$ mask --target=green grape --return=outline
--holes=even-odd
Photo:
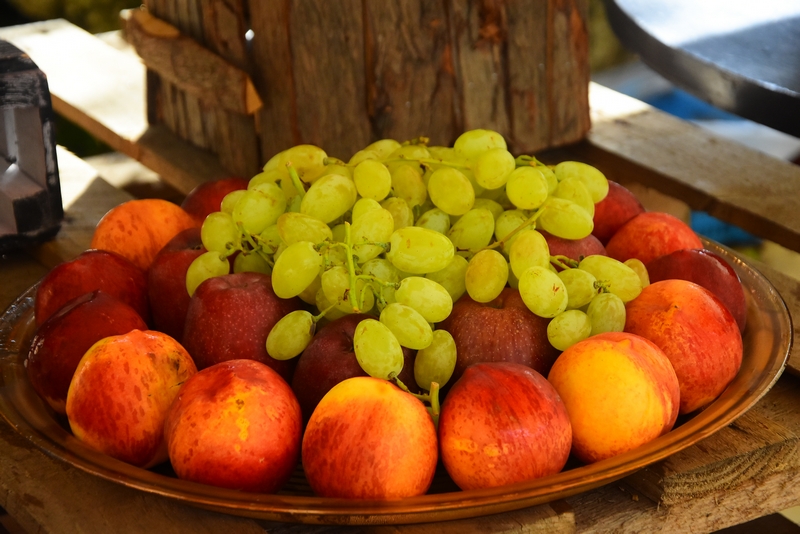
[[[270,169],[272,170],[262,172],[257,174],[250,179],[248,183],[247,189],[252,190],[257,186],[264,183],[275,183],[279,184],[281,179],[286,175],[275,169]]]
[[[230,270],[230,265],[227,259],[216,252],[210,251],[202,254],[194,259],[187,269],[186,280],[186,287],[190,296],[193,295],[197,287],[203,282],[208,279],[229,274]]]
[[[396,159],[417,160],[430,158],[430,153],[425,145],[417,144],[400,145],[385,158],[390,159]]]
[[[242,252],[235,256],[233,267],[233,272],[237,273],[244,272],[256,272],[269,275],[272,271],[272,269],[268,262],[259,254],[255,252],[246,253]]]
[[[585,306],[599,293],[594,284],[597,280],[595,276],[588,272],[577,268],[561,270],[558,275],[565,284],[569,298],[567,306],[568,309],[577,309]]]
[[[423,349],[429,346],[433,339],[433,332],[430,325],[421,314],[411,307],[398,303],[393,303],[386,306],[380,313],[380,322],[386,325],[392,332],[402,346],[415,350]]]
[[[387,380],[396,376],[403,370],[404,356],[400,343],[388,327],[376,319],[364,319],[356,327],[353,339],[354,350],[358,363],[367,374],[373,377]]]
[[[626,303],[637,297],[642,292],[642,284],[638,274],[630,267],[610,257],[599,255],[592,255],[584,258],[579,262],[579,268],[589,272],[595,276],[599,283],[603,284],[610,292],[618,296]]]
[[[392,176],[386,166],[376,159],[368,159],[359,163],[355,168],[353,172],[353,180],[358,192],[362,197],[379,201],[387,197],[392,188]]]
[[[480,249],[488,245],[493,237],[495,224],[494,217],[490,211],[486,209],[478,208],[469,211],[459,218],[459,219],[451,228],[447,234],[455,247],[460,250]]]
[[[522,230],[510,238],[506,239],[510,234],[525,224],[528,220],[528,216],[522,210],[506,210],[495,220],[495,240],[504,242],[502,246],[504,253],[509,254],[514,241],[518,236]]]
[[[455,303],[466,291],[465,276],[469,262],[463,256],[455,255],[446,267],[438,271],[426,273],[425,277],[438,283],[446,289]]]
[[[550,255],[548,243],[542,234],[536,230],[528,229],[524,229],[515,236],[509,248],[509,259],[511,268],[517,279],[529,268],[533,266],[547,267],[550,262]]]
[[[508,180],[510,175],[515,168],[515,160],[513,155],[504,148],[493,148],[478,155],[472,168],[477,183],[486,189],[497,189],[505,185]]]
[[[381,281],[390,284],[395,284],[399,282],[401,278],[399,270],[389,261],[383,258],[375,258],[364,263],[361,267],[362,275],[372,276]],[[379,295],[383,298],[386,303],[396,302],[395,295],[395,287],[392,285],[375,285]]]
[[[525,271],[519,278],[519,292],[524,302],[530,311],[543,318],[552,318],[566,310],[568,302],[568,295],[564,284],[557,274],[546,267],[534,266]]]
[[[487,189],[478,183],[478,182],[473,171],[465,166],[470,162],[464,161],[465,167],[461,167],[460,171],[466,176],[473,188],[474,194],[476,198],[481,195],[482,195],[488,191],[501,191],[503,188],[491,190]]]
[[[329,226],[323,222],[311,216],[300,213],[287,212],[281,215],[278,219],[276,224],[278,233],[282,241],[288,245],[302,241],[307,241],[316,244],[324,242],[328,240],[332,240],[332,232]]]
[[[334,266],[324,272],[321,276],[321,286],[327,300],[333,304],[336,304],[336,309],[348,313],[354,313],[353,305],[350,302],[349,298],[350,282],[350,277],[348,269],[343,266]],[[359,311],[362,312],[368,312],[374,305],[374,295],[371,289],[363,290],[367,282],[362,279],[356,280],[356,300],[360,299],[363,294],[363,303]]]
[[[353,245],[353,251],[358,259],[358,263],[362,263],[378,256],[385,251],[384,247],[374,244],[361,244],[365,242],[372,243],[387,243],[392,235],[394,226],[394,221],[390,212],[382,208],[369,211],[360,216],[352,225],[351,233],[351,237]]]
[[[417,385],[421,388],[429,391],[434,381],[442,388],[450,379],[454,371],[457,359],[457,349],[452,335],[445,330],[434,330],[431,343],[425,348],[417,352],[414,362],[414,375]]]
[[[288,174],[281,179],[280,184],[282,190],[285,196],[289,202],[289,205],[292,206],[297,202],[301,202],[302,198],[299,194],[291,177]],[[303,191],[304,193],[306,189],[304,186]],[[294,211],[299,211],[299,209],[295,210],[289,210]]]
[[[201,230],[201,240],[204,246],[208,251],[212,251],[220,253],[231,253],[236,247],[241,238],[240,231],[229,214],[222,212],[213,212],[207,216],[202,225]]]
[[[421,205],[425,202],[428,196],[426,186],[422,178],[422,173],[417,165],[405,164],[395,168],[391,175],[391,186],[394,196],[404,199],[411,208]]]
[[[573,202],[585,210],[593,217],[595,210],[595,205],[588,190],[582,181],[577,178],[569,177],[560,181],[553,196],[569,200]]]
[[[589,337],[592,332],[592,327],[591,322],[586,313],[579,310],[573,309],[562,312],[556,316],[548,323],[547,330],[547,336],[551,345],[558,350],[563,351],[575,344]]]
[[[404,199],[396,197],[390,197],[381,202],[381,207],[382,207],[391,213],[394,223],[393,227],[395,231],[413,225],[414,223],[414,217],[412,209]]]
[[[356,166],[365,161],[374,160],[380,159],[376,151],[366,149],[362,149],[355,153],[351,158],[348,163],[350,166],[354,165]]]
[[[642,288],[646,287],[650,285],[649,274],[644,263],[640,260],[636,258],[631,258],[623,262],[625,265],[629,267],[636,272],[640,279],[641,284]]]
[[[295,310],[282,317],[273,327],[267,336],[266,348],[269,355],[276,360],[288,360],[297,356],[304,350],[312,340],[315,330],[315,323],[312,314],[304,310]]]
[[[346,311],[342,311],[336,307],[332,307],[333,303],[330,302],[325,296],[323,289],[319,287],[315,295],[315,305],[318,310],[325,310],[325,319],[330,320],[334,320],[342,317],[352,312],[352,310]]]
[[[514,170],[510,175],[505,189],[508,197],[511,202],[517,209],[530,210],[539,208],[549,196],[548,183],[543,174],[538,168],[530,167],[521,167]]]
[[[395,297],[397,302],[411,307],[418,311],[429,323],[437,323],[447,318],[452,310],[453,301],[450,295],[442,285],[427,278],[416,276],[412,276],[402,280],[395,292]]]
[[[301,180],[306,183],[312,183],[321,175],[325,168],[325,162],[327,155],[322,149],[313,145],[304,144],[292,147],[277,154],[267,161],[263,168],[264,171],[275,169],[284,174],[284,176],[288,176],[287,164],[291,164],[298,174]]]
[[[316,304],[316,297],[317,291],[321,290],[321,277],[322,276],[318,275],[307,288],[302,291],[298,296],[302,300],[308,304],[312,305],[312,306]]]
[[[261,184],[258,190],[248,190],[243,193],[233,208],[231,215],[235,224],[241,224],[244,231],[250,234],[259,234],[269,226],[275,223],[286,207],[286,201],[282,191],[274,184]],[[263,188],[269,185],[274,187],[265,194]]]
[[[287,207],[286,211],[288,212],[301,213],[302,198],[300,195],[296,195],[291,198]]]
[[[502,254],[493,249],[485,249],[478,252],[469,262],[465,275],[465,284],[467,292],[473,300],[483,303],[490,302],[499,296],[508,281],[508,264]]]
[[[454,147],[439,146],[433,145],[435,146],[428,146],[428,150],[431,158],[440,161],[438,162],[447,161],[452,161],[458,159],[456,155]]]
[[[232,214],[234,207],[238,202],[241,197],[245,194],[246,190],[235,190],[225,195],[221,201],[220,210],[225,213]]]
[[[508,283],[509,287],[519,290],[519,279],[515,274],[509,263]]]
[[[258,237],[258,242],[264,252],[271,255],[276,253],[281,244],[285,244],[280,235],[277,223],[267,227]]]
[[[467,177],[459,170],[447,167],[443,167],[433,172],[428,183],[428,192],[433,203],[436,207],[451,215],[462,215],[473,208],[475,197],[475,192]]]
[[[410,226],[393,231],[390,238],[390,248],[385,257],[392,262],[399,270],[414,274],[421,274],[441,270],[449,264],[455,252],[453,244],[447,236],[426,228]]]
[[[566,161],[558,164],[555,168],[554,172],[559,182],[567,178],[573,177],[577,178],[584,183],[590,194],[594,203],[598,203],[606,197],[609,188],[607,180],[603,173],[594,167],[584,163],[572,161]]]
[[[543,212],[538,220],[538,225],[547,232],[558,237],[575,240],[587,237],[593,231],[593,218],[588,212],[573,202],[568,200],[556,197],[550,197],[543,208]]]
[[[368,150],[376,153],[379,159],[387,158],[391,154],[397,150],[401,145],[399,142],[393,139],[381,139],[370,144],[363,150]]]
[[[355,222],[360,216],[369,211],[374,210],[381,209],[381,204],[377,201],[372,199],[366,198],[361,198],[356,201],[353,207],[351,213],[351,222]]]
[[[624,302],[616,295],[612,293],[602,293],[595,296],[589,304],[586,312],[591,324],[591,335],[595,335],[607,332],[620,332],[624,330],[626,319],[626,310]]]
[[[354,183],[350,178],[336,174],[332,174],[321,177],[313,183],[302,199],[300,207],[301,213],[314,217],[327,224],[340,217],[353,207],[356,201],[358,192]]]
[[[497,201],[486,198],[476,198],[472,209],[486,209],[492,213],[494,221],[502,214],[504,210],[503,206],[498,203]]]
[[[415,225],[421,227],[429,229],[446,235],[450,228],[450,215],[437,208],[433,208],[423,213],[416,222]]]
[[[473,159],[485,151],[495,148],[507,149],[507,145],[502,135],[494,131],[483,129],[474,129],[462,133],[456,140],[453,147],[456,154],[464,158]]]
[[[554,171],[551,167],[542,165],[537,165],[535,168],[540,171],[546,180],[548,187],[548,195],[552,195],[555,191],[558,185],[558,180]]]
[[[273,288],[277,296],[285,299],[297,296],[312,283],[322,267],[323,261],[321,255],[315,250],[313,242],[300,241],[290,245],[277,257],[273,268],[272,279]]]

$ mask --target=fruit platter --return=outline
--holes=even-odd
[[[16,300],[0,319],[0,358],[3,368],[0,413],[18,432],[46,452],[98,477],[197,506],[237,515],[292,522],[350,524],[407,524],[487,515],[546,503],[608,484],[686,448],[730,424],[766,394],[782,372],[791,346],[791,321],[780,295],[756,269],[730,250],[698,236],[674,217],[644,211],[630,193],[580,161],[546,165],[531,156],[512,156],[496,133],[479,129],[461,135],[453,147],[429,147],[426,140],[378,141],[344,162],[306,145],[278,153],[254,178],[188,197],[180,208],[147,202],[112,210],[98,224],[91,250],[56,268]],[[125,273],[127,297],[106,288],[84,287],[75,295],[61,295],[72,273],[96,262],[88,271]],[[120,324],[121,331],[89,339],[95,323]],[[54,357],[79,340],[85,344],[69,363]],[[233,311],[223,307],[224,295],[236,292]],[[135,219],[142,213],[159,224],[147,226]],[[125,239],[143,227],[149,238]],[[109,312],[125,297],[125,312]]]

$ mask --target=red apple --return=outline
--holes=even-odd
[[[717,398],[738,373],[743,358],[743,343],[737,323],[726,307],[707,289],[686,280],[664,280],[645,287],[639,296],[626,304],[626,317],[625,332],[636,334],[651,341],[663,351],[674,367],[680,387],[680,414],[687,414],[704,407]]]
[[[206,251],[201,241],[199,228],[190,228],[180,233],[167,243],[156,256],[147,272],[148,288],[148,295],[154,328],[167,334],[178,340],[182,339],[185,321],[190,299],[186,286],[186,273],[193,260]]]
[[[354,352],[353,338],[356,327],[361,320],[373,317],[365,314],[349,314],[328,323],[317,332],[309,345],[298,358],[292,381],[292,388],[298,399],[305,418],[308,419],[324,395],[337,384],[348,378],[367,375],[359,365]],[[404,366],[398,378],[412,391],[418,390],[413,374],[415,351],[404,347]]]
[[[602,243],[593,235],[591,234],[582,239],[574,240],[561,238],[540,230],[542,234],[547,242],[549,250],[551,256],[565,256],[575,261],[579,261],[584,257],[595,255],[600,255],[607,256],[606,250]]]
[[[747,305],[743,288],[739,277],[731,266],[723,258],[712,252],[704,249],[687,249],[672,252],[648,262],[647,269],[651,283],[669,279],[681,279],[693,282],[709,290],[724,304],[734,317],[742,333],[746,329]]]
[[[432,482],[438,459],[437,435],[433,421],[421,401],[387,381],[370,377],[353,377],[339,383],[326,394],[310,417],[302,442],[302,462],[306,477],[314,493],[322,497],[377,500],[393,500],[425,494]]]
[[[72,260],[59,264],[43,277],[37,290],[34,305],[36,324],[41,325],[50,316],[71,300],[82,295],[99,289],[131,306],[147,322],[151,321],[147,295],[147,278],[145,272],[125,258],[113,252],[101,250],[89,250],[82,253]]]
[[[655,258],[677,250],[703,248],[702,242],[692,229],[685,223],[673,215],[660,212],[644,212],[634,217],[618,230],[606,245],[606,250],[609,256],[623,262],[632,258],[638,259],[646,265]]]
[[[468,366],[482,362],[512,362],[526,365],[545,375],[549,370],[559,353],[548,341],[546,331],[549,320],[537,316],[528,309],[517,290],[512,288],[505,288],[496,299],[485,304],[474,301],[467,295],[462,296],[454,305],[450,316],[439,324],[439,328],[446,330],[453,336],[458,353],[456,367],[451,380],[457,380]]]
[[[201,224],[210,213],[220,211],[220,206],[223,199],[227,194],[233,191],[246,189],[248,185],[248,180],[240,177],[231,177],[205,182],[197,186],[186,196],[181,204],[182,208]]]
[[[212,485],[245,491],[269,493],[277,491],[285,484],[296,467],[300,451],[302,420],[299,404],[287,383],[267,365],[251,360],[232,360],[208,367],[188,379],[181,388],[167,415],[164,430],[171,464],[179,478]]]
[[[631,219],[645,210],[638,198],[629,190],[616,182],[608,180],[609,190],[607,196],[595,205],[593,236],[598,238],[601,243],[606,244],[618,229]]]
[[[290,381],[295,364],[295,360],[279,361],[269,356],[266,349],[266,339],[271,329],[280,318],[292,311],[300,309],[302,302],[297,298],[281,299],[274,293],[270,276],[259,273],[246,272],[227,275],[206,280],[197,288],[189,303],[183,337],[183,344],[192,356],[199,370],[221,362],[236,359],[251,359],[265,364],[277,371],[285,380]]]
[[[443,464],[454,482],[463,490],[488,488],[531,480],[560,472],[568,459],[572,443],[572,430],[567,410],[553,386],[539,373],[527,366],[514,363],[478,363],[469,367],[453,386],[442,405],[439,423],[439,440]]]
[[[66,411],[70,427],[76,438],[98,451],[138,467],[147,468],[160,464],[168,459],[164,430],[166,416],[183,383],[197,372],[190,356],[179,343],[165,334],[154,331],[133,330],[125,334],[108,337],[94,344],[82,358],[74,374],[67,396]]]
[[[124,334],[134,329],[147,330],[147,324],[133,308],[102,291],[97,290],[74,299],[46,320],[37,330],[32,340],[25,364],[28,376],[35,391],[58,413],[65,414],[67,393],[74,373],[82,357],[94,343],[109,336]]]

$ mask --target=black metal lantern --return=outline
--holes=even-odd
[[[51,238],[58,232],[63,216],[63,211],[56,154],[55,134],[51,101],[46,76],[26,54],[8,42],[0,40],[0,253],[39,243]]]

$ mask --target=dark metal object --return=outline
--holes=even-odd
[[[0,124],[0,253],[41,242],[51,238],[58,232],[63,216],[63,211],[56,157],[56,147],[51,100],[46,77],[26,54],[6,41],[0,41]]]
[[[800,138],[800,0],[727,0],[605,0],[609,22],[624,46],[639,54],[645,63],[665,78],[698,97],[720,108]]]

